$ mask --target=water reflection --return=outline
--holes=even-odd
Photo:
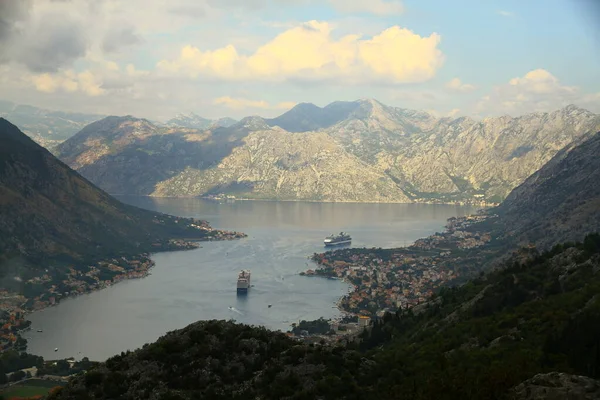
[[[272,329],[287,330],[292,322],[334,316],[338,311],[333,307],[338,298],[347,292],[349,286],[340,281],[298,276],[300,272],[312,266],[306,257],[315,252],[324,251],[323,238],[329,234],[344,231],[352,234],[352,247],[392,247],[406,244],[441,229],[448,217],[475,212],[473,208],[444,205],[269,202],[244,202],[222,203],[193,199],[167,199],[136,197],[120,197],[122,201],[149,209],[172,214],[206,219],[217,228],[234,229],[246,232],[249,237],[238,241],[203,243],[201,248],[189,251],[156,254],[152,257],[157,263],[151,275],[145,279],[123,282],[104,290],[63,302],[57,306],[31,315],[33,333],[29,338],[29,351],[47,358],[80,357],[86,356],[93,360],[103,360],[112,355],[128,349],[134,349],[156,339],[165,333],[201,319],[233,319],[239,322],[266,326]],[[246,296],[237,296],[236,283],[240,269],[251,269],[253,286]],[[34,332],[41,327],[43,333]]]

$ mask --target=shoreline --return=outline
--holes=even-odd
[[[31,321],[27,319],[28,315],[59,305],[63,300],[74,299],[82,295],[94,293],[115,285],[123,281],[145,278],[151,274],[150,270],[157,264],[150,258],[155,254],[166,252],[193,250],[199,248],[201,242],[231,241],[248,237],[243,232],[210,229],[217,234],[203,238],[173,239],[161,243],[161,247],[149,252],[143,252],[136,255],[118,256],[97,261],[72,265],[66,274],[69,284],[64,281],[53,284],[39,295],[34,297],[27,297],[23,294],[5,291],[2,299],[6,301],[2,310],[6,311],[10,317],[10,327],[0,333],[0,337],[4,340],[4,344],[0,347],[0,353],[13,350],[28,352],[26,347],[17,345],[23,338],[22,333],[31,330]],[[47,274],[41,274],[31,279],[27,283],[33,280],[35,284],[42,284],[54,283]],[[70,291],[54,292],[58,285],[67,285]],[[100,274],[108,274],[111,279],[101,279]]]
[[[338,299],[336,306],[341,313],[356,316],[363,315],[373,317],[391,310],[412,308],[428,301],[434,293],[442,287],[453,284],[464,278],[465,272],[451,266],[464,257],[468,258],[468,250],[486,245],[491,239],[489,232],[470,231],[467,227],[494,216],[479,213],[467,216],[449,218],[442,233],[437,233],[418,239],[408,246],[383,249],[379,248],[341,248],[313,254],[310,259],[316,266],[301,272],[300,276],[338,279],[351,286],[351,290]],[[352,281],[353,276],[361,282],[357,285]],[[394,275],[391,280],[389,274]]]
[[[416,204],[439,205],[469,206],[476,207],[494,207],[499,205],[499,203],[479,201],[480,202],[460,201],[450,201],[446,202],[438,201],[414,201],[410,202],[396,201],[368,201],[346,200],[321,200],[299,199],[269,199],[247,198],[214,198],[202,196],[158,196],[148,195],[126,194],[117,194],[111,193],[110,196],[135,197],[142,197],[156,199],[196,199],[210,201],[215,201],[232,202],[239,201],[262,202],[295,202],[316,203],[333,204],[337,203],[348,204]]]
[[[176,249],[169,249],[161,250],[150,253],[142,253],[134,256],[130,256],[131,259],[146,258],[151,262],[144,268],[140,271],[134,271],[140,274],[137,276],[133,275],[129,276],[127,273],[115,276],[116,280],[104,281],[103,286],[95,287],[90,290],[86,290],[82,292],[76,292],[62,297],[53,303],[37,309],[31,309],[23,308],[23,314],[28,315],[35,312],[44,310],[48,308],[58,306],[62,300],[73,299],[83,295],[85,295],[100,291],[118,284],[123,281],[126,281],[145,278],[151,274],[151,269],[157,264],[150,258],[154,255],[159,253],[185,251],[194,250],[202,247],[198,245],[188,247],[184,247]],[[188,244],[195,244],[205,242],[228,241],[238,240],[237,238],[225,239],[211,239],[204,240],[194,240],[190,239],[185,242]],[[97,264],[108,262],[107,260],[101,260]]]

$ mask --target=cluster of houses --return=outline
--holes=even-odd
[[[411,247],[387,250],[373,249],[369,252],[364,249],[349,249],[313,255],[313,259],[318,265],[318,269],[305,271],[303,275],[316,275],[341,278],[354,285],[354,290],[340,300],[340,306],[343,310],[358,315],[376,316],[385,312],[414,306],[425,302],[439,288],[459,278],[458,265],[461,260],[460,252],[455,251],[483,246],[491,240],[490,233],[465,229],[473,224],[484,220],[489,217],[485,215],[470,216],[450,219],[445,231],[416,241]]]
[[[0,331],[0,351],[4,351],[15,347],[19,338],[19,331],[29,328],[30,322],[25,320],[25,312],[20,307],[15,305],[14,302],[4,302],[0,304],[1,310],[0,313],[0,322],[1,326]],[[11,295],[4,291],[0,291],[0,297],[6,298]]]
[[[320,274],[324,271],[329,275],[336,276],[354,284],[354,291],[343,297],[340,302],[340,307],[347,312],[363,315],[377,315],[378,311],[391,309],[404,308],[426,301],[435,289],[456,278],[456,273],[452,270],[439,264],[443,256],[419,256],[398,251],[385,260],[378,256],[376,252],[370,253],[353,254],[348,260],[329,260],[326,253],[317,259],[320,268],[316,271],[310,270],[306,271],[305,275]]]

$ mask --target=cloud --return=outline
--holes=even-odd
[[[454,117],[460,116],[461,110],[457,108],[455,108],[451,110],[445,115],[451,118],[456,118]]]
[[[38,91],[48,93],[53,93],[58,90],[62,90],[68,92],[75,92],[79,91],[89,96],[98,96],[105,92],[98,80],[91,72],[87,70],[80,73],[76,73],[70,69],[59,74],[52,74],[46,73],[29,76],[29,81]]]
[[[395,83],[422,82],[431,79],[443,64],[444,56],[438,48],[441,38],[436,32],[427,37],[423,37],[407,29],[393,26],[368,39],[363,39],[358,35],[347,35],[337,40],[332,37],[332,26],[326,22],[310,21],[302,25],[289,29],[258,48],[253,54],[246,56],[239,53],[233,44],[213,50],[202,50],[191,45],[184,46],[177,59],[160,61],[157,65],[158,69],[166,73],[183,74],[194,77],[204,76],[226,80],[260,80],[275,81],[298,80],[335,80],[347,83]]]
[[[458,78],[454,78],[447,82],[445,86],[449,90],[453,91],[460,92],[470,92],[476,89],[474,85],[461,82],[462,81]]]
[[[404,13],[404,7],[402,2],[397,0],[395,1],[373,0],[368,1],[362,0],[329,0],[333,7],[340,12],[345,13],[369,13],[384,16]]]
[[[13,62],[26,65],[30,70],[38,72],[46,72],[55,71],[62,66],[67,65],[85,54],[87,47],[85,29],[80,19],[71,15],[51,10],[43,13],[43,18],[35,11],[34,2],[27,1],[0,1],[0,63]]]
[[[229,96],[225,96],[217,98],[212,103],[216,105],[221,105],[231,109],[237,110],[248,109],[290,109],[297,104],[293,102],[281,102],[275,105],[271,105],[267,102],[263,100],[251,100],[243,98],[233,98]]]
[[[476,106],[476,112],[485,115],[499,115],[504,114],[519,115],[531,112],[541,112],[560,108],[570,104],[575,104],[585,107],[590,106],[597,111],[600,94],[590,94],[582,93],[579,87],[563,85],[558,78],[545,69],[536,69],[529,72],[522,77],[515,77],[506,84],[495,87],[491,93],[480,100]]]
[[[109,53],[113,53],[136,44],[140,44],[142,40],[132,26],[124,26],[115,24],[107,33],[104,38],[101,45],[104,52]]]
[[[514,17],[515,14],[512,12],[501,10],[500,10],[496,13],[504,17]]]

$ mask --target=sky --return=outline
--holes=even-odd
[[[193,112],[207,118],[279,115],[300,102],[310,102],[322,107],[331,102],[373,98],[391,106],[428,111],[439,116],[471,116],[476,118],[550,111],[572,104],[600,113],[600,0],[201,0],[0,0],[0,99],[57,110],[118,115],[131,115],[164,121],[177,114]]]

